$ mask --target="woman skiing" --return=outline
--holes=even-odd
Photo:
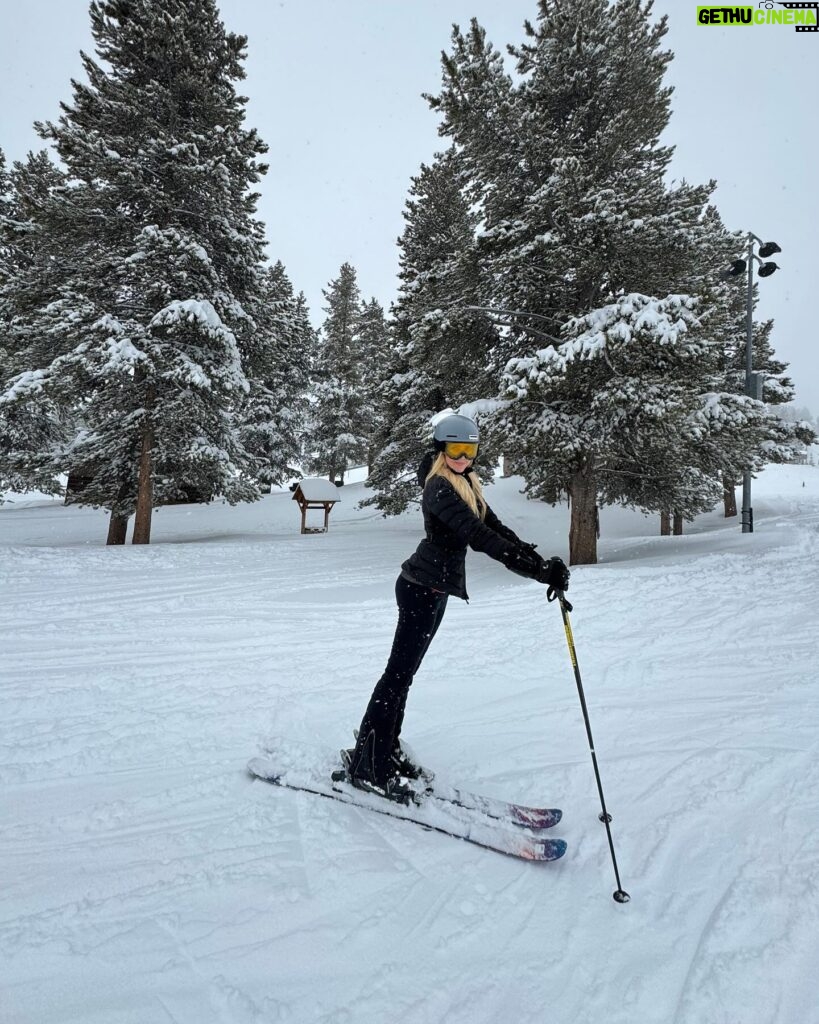
[[[434,427],[435,454],[426,455],[419,469],[419,482],[423,488],[422,506],[426,535],[413,555],[404,562],[395,586],[399,616],[389,661],[373,692],[357,734],[357,743],[347,762],[347,774],[352,785],[404,803],[412,791],[401,778],[417,778],[421,772],[402,754],[399,739],[409,687],[441,622],[450,594],[468,600],[465,584],[465,556],[467,546],[490,555],[512,571],[564,592],[569,584],[569,571],[559,556],[544,560],[496,517],[483,498],[480,480],[471,470],[479,448],[478,424],[463,415],[448,415]]]

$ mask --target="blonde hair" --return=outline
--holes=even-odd
[[[486,514],[487,504],[483,496],[481,483],[476,473],[471,474],[468,480],[464,474],[455,473],[447,466],[445,454],[441,451],[435,459],[425,481],[429,481],[432,477],[437,475],[441,476],[451,484],[456,493],[470,508],[477,515],[483,520]]]

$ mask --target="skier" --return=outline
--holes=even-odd
[[[413,555],[403,563],[395,588],[398,607],[398,623],[388,663],[372,694],[358,732],[356,745],[347,762],[348,780],[356,787],[405,803],[412,791],[405,780],[418,778],[421,772],[403,753],[399,740],[409,688],[443,617],[449,595],[468,600],[465,584],[465,557],[467,545],[503,563],[510,570],[563,592],[568,588],[570,571],[558,556],[545,560],[535,552],[535,545],[525,543],[494,514],[483,497],[480,480],[471,470],[479,449],[479,426],[468,417],[452,414],[441,419],[434,428],[434,453],[427,453],[419,468],[418,478],[423,490],[422,506],[426,535]]]

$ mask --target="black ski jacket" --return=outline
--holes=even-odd
[[[426,535],[413,555],[402,564],[402,575],[412,582],[467,600],[465,573],[465,558],[467,546],[487,554],[521,575],[535,579],[541,559],[529,548],[487,507],[485,519],[481,520],[458,495],[450,483],[442,476],[435,476],[425,483],[432,460],[428,455],[419,468],[418,479],[423,488],[422,507]],[[469,468],[464,475],[468,480]]]

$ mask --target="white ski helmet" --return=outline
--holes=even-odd
[[[479,427],[471,418],[457,414],[451,414],[437,422],[434,429],[434,445],[436,451],[443,451],[446,443],[469,443],[477,445],[479,441]]]

